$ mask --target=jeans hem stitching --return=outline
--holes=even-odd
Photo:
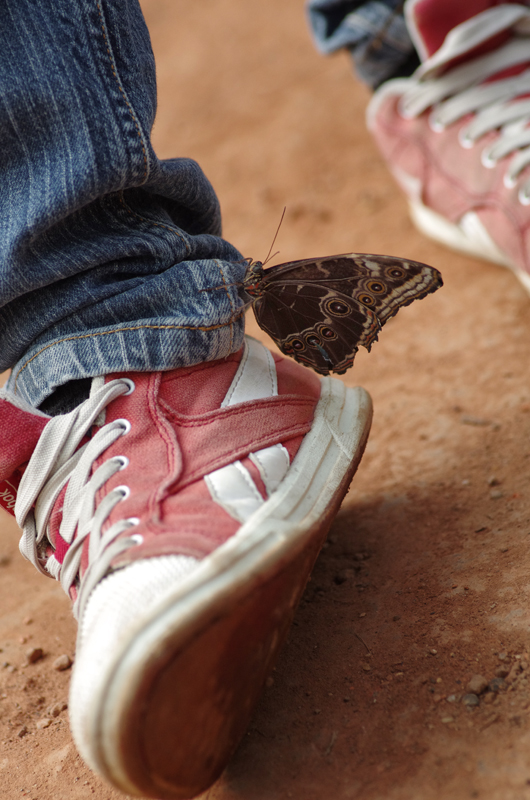
[[[14,382],[13,393],[17,394],[17,382],[22,372],[28,367],[30,363],[48,349],[65,342],[73,341],[90,338],[140,330],[189,330],[207,332],[218,330],[229,325],[230,328],[231,346],[233,341],[232,330],[233,323],[245,315],[243,310],[236,317],[232,317],[229,321],[221,324],[209,326],[164,325],[140,325],[131,327],[115,329],[98,333],[83,334],[60,339],[46,345],[25,362],[18,371]]]

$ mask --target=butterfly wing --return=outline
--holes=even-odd
[[[303,284],[282,284],[274,283],[264,295],[256,300],[253,307],[258,324],[266,331],[277,344],[281,351],[322,374],[327,374],[331,371],[344,372],[350,367],[360,344],[370,348],[372,342],[377,339],[380,323],[372,311],[358,304],[347,304],[348,298],[335,291],[331,291],[319,285]],[[327,313],[326,300],[335,301],[334,308],[347,309],[347,313],[341,318]]]
[[[383,324],[403,306],[434,291],[442,285],[440,272],[419,262],[387,256],[363,254],[345,254],[317,259],[310,259],[286,263],[264,271],[253,306],[258,324],[271,336],[283,352],[322,374],[327,374],[331,371],[342,373],[351,366],[358,348],[361,344],[369,350]]]

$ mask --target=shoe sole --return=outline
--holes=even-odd
[[[100,694],[92,699],[88,753],[83,746],[81,755],[108,781],[125,793],[166,800],[183,800],[200,794],[218,778],[247,728],[251,714],[288,631],[296,607],[323,542],[360,461],[370,429],[372,410],[370,397],[362,388],[347,388],[339,381],[325,377],[311,432],[307,433],[284,481],[270,499],[242,527],[238,533],[206,559],[145,620],[133,639],[121,648]]]
[[[530,294],[530,275],[521,269],[504,253],[498,248],[480,222],[476,215],[472,213],[465,215],[462,226],[452,223],[417,200],[409,200],[409,207],[412,220],[418,229],[428,237],[447,246],[451,249],[489,261],[508,268],[514,273]]]

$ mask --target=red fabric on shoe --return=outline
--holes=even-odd
[[[409,0],[404,9],[411,36],[425,62],[411,78],[386,82],[374,95],[368,110],[368,124],[393,174],[410,201],[413,219],[423,232],[450,247],[510,267],[530,291],[530,165],[525,158],[528,146],[528,118],[524,102],[530,95],[529,4],[474,0],[464,3],[429,0]]]
[[[33,414],[3,399],[0,399],[0,419],[2,423],[0,427],[0,505],[13,516],[18,487],[24,466],[28,462],[42,432],[49,419],[39,414]]]
[[[103,422],[87,429],[97,410],[79,412],[85,421],[67,447],[86,444],[90,471],[84,482],[101,468],[93,513],[112,492],[114,498],[101,519],[99,536],[117,523],[121,526],[117,536],[129,540],[131,533],[122,521],[134,519],[135,546],[122,547],[113,563],[120,566],[144,558],[165,555],[185,555],[202,558],[221,545],[239,529],[243,520],[268,498],[264,475],[273,489],[277,469],[280,482],[312,424],[315,407],[320,395],[320,380],[306,368],[280,357],[272,359],[263,346],[255,343],[225,359],[162,373],[140,373],[106,376],[105,382],[109,387]],[[62,421],[22,410],[6,399],[0,407],[0,419],[19,435],[4,451],[3,476],[13,482],[5,487],[5,504],[13,506],[16,487],[12,474],[27,462],[48,422],[53,425],[41,452],[51,459],[40,479],[38,464],[32,459],[30,485],[25,482],[26,510],[29,487],[42,479],[42,488],[60,463],[66,465],[62,452],[64,431],[78,424],[77,410]],[[59,577],[65,558],[76,539],[76,517],[84,501],[68,494],[70,472],[63,472],[66,485],[55,485],[44,541],[39,538],[38,561],[42,568],[47,562],[52,573]],[[218,483],[208,484],[203,478],[220,473],[230,465],[236,465],[235,480],[243,479],[243,499],[231,496],[231,478],[214,478]],[[82,546],[78,574],[82,578],[89,565],[90,532]],[[126,393],[119,393],[123,379],[134,388]],[[103,387],[87,402],[96,410],[97,398]],[[73,599],[76,594],[75,581],[69,588]],[[78,462],[74,458],[70,470],[75,470]]]
[[[138,517],[142,523],[138,530],[144,537],[144,544],[127,552],[119,564],[154,555],[176,553],[204,557],[239,529],[240,524],[213,502],[202,480],[205,475],[245,457],[250,453],[280,442],[286,447],[292,460],[311,425],[315,406],[320,393],[320,381],[313,373],[293,361],[276,357],[278,395],[219,409],[238,367],[241,353],[229,359],[161,374],[131,375],[137,387],[132,395],[118,398],[107,411],[106,422],[125,417],[133,424],[127,439],[127,455],[133,466],[126,479],[132,493],[109,518],[109,526],[117,515]],[[122,454],[124,443],[120,439],[102,456],[101,461]],[[118,472],[105,486],[102,495],[123,482],[125,476]],[[110,375],[107,380],[120,376]]]
[[[11,477],[14,472],[25,464],[29,460],[41,434],[49,419],[39,414],[33,414],[20,408],[4,399],[0,399],[0,419],[2,423],[0,427],[0,480],[5,480]]]
[[[458,0],[419,0],[410,4],[408,9],[409,17],[413,22],[417,32],[421,37],[423,45],[427,55],[431,56],[440,48],[449,32],[458,25],[484,11],[495,6],[504,4],[506,0]]]

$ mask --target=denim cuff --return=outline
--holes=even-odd
[[[158,295],[145,296],[144,307],[152,305],[152,314],[114,325],[91,328],[84,323],[80,330],[67,329],[74,326],[72,319],[55,325],[38,338],[14,367],[6,388],[37,407],[58,387],[70,381],[118,372],[167,370],[222,358],[239,349],[243,345],[244,325],[244,305],[238,293],[238,286],[244,277],[246,262],[229,262],[218,260],[182,262],[161,276]],[[161,307],[160,294],[166,298],[165,309]],[[133,303],[137,311],[141,303]]]
[[[317,48],[324,54],[329,54],[345,47],[350,51],[358,77],[371,88],[375,89],[383,82],[399,75],[411,74],[419,63],[404,20],[401,0],[336,0],[309,0],[307,7],[310,25]]]

